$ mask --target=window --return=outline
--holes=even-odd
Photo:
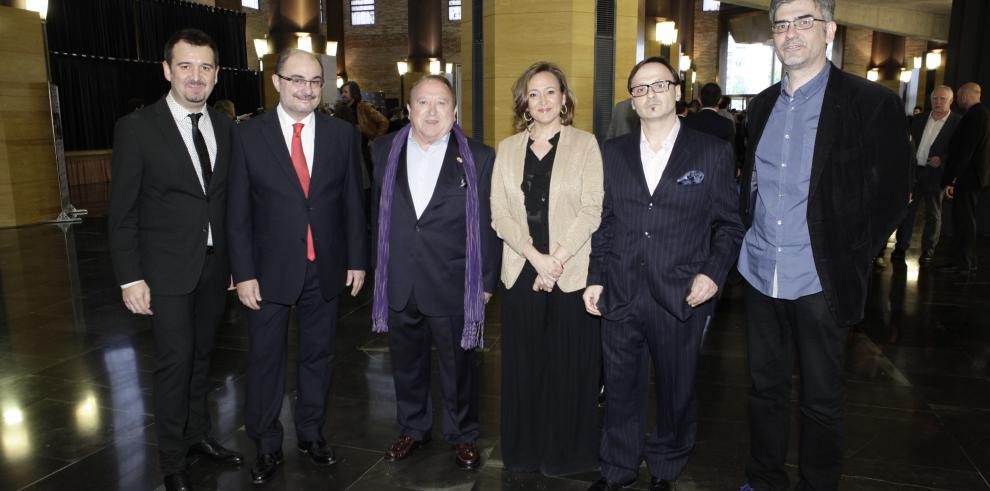
[[[716,12],[720,10],[720,0],[704,0],[702,10],[707,12],[708,11],[716,11]]]
[[[375,22],[375,9],[374,0],[351,0],[351,25],[373,25]]]
[[[448,21],[457,21],[461,20],[461,8],[462,0],[448,0]]]
[[[781,67],[770,44],[749,44],[737,43],[730,33],[728,39],[725,94],[757,94],[767,87],[780,80]]]
[[[259,7],[259,1],[261,0],[241,0],[241,3],[243,7],[245,7],[257,10],[261,7]]]

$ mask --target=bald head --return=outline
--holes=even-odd
[[[981,87],[977,83],[971,82],[962,85],[958,91],[958,100],[960,107],[967,110],[974,105],[980,102],[981,98]]]

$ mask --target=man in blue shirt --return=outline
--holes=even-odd
[[[770,10],[774,46],[785,72],[781,83],[766,89],[750,103],[749,147],[741,176],[740,210],[747,229],[737,267],[746,281],[749,368],[751,381],[749,398],[751,457],[746,470],[748,482],[742,489],[775,490],[790,489],[784,466],[787,452],[794,345],[801,367],[799,489],[837,489],[843,456],[844,383],[844,348],[849,326],[862,320],[868,271],[874,256],[898,224],[908,204],[911,154],[900,98],[883,87],[837,69],[826,58],[826,46],[835,38],[834,0],[772,0]]]

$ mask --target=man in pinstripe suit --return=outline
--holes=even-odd
[[[633,106],[640,119],[641,130],[607,141],[604,147],[604,175],[605,193],[601,226],[592,237],[591,263],[584,298],[588,313],[603,316],[602,341],[606,385],[609,391],[600,456],[602,477],[590,490],[614,490],[636,481],[641,460],[645,457],[651,476],[650,490],[669,490],[681,472],[695,443],[696,411],[693,388],[698,351],[713,308],[712,298],[735,261],[744,232],[736,205],[738,199],[731,146],[721,139],[681,126],[674,107],[681,94],[677,75],[664,58],[645,59],[633,68],[628,81]],[[656,376],[657,422],[644,444],[649,355],[652,359]]]

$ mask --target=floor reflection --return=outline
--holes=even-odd
[[[38,226],[0,231],[0,489],[154,489],[160,485],[151,398],[155,346],[149,321],[124,312],[110,266],[103,218],[91,217],[72,227]],[[865,321],[850,332],[847,348],[847,453],[842,489],[985,489],[990,468],[990,377],[990,273],[982,271],[974,277],[942,276],[918,265],[916,249],[904,261],[872,273]],[[594,471],[558,478],[502,472],[498,444],[501,346],[497,298],[490,306],[485,351],[477,358],[481,372],[483,469],[466,473],[455,467],[450,449],[437,439],[414,458],[396,465],[382,461],[383,451],[396,435],[393,387],[386,338],[369,332],[369,288],[360,297],[343,301],[332,393],[325,434],[338,451],[339,465],[319,469],[290,451],[278,479],[263,487],[251,486],[246,469],[228,469],[203,461],[191,462],[190,473],[199,489],[342,489],[365,490],[414,489],[581,490],[597,477]],[[727,285],[705,339],[698,373],[699,441],[678,489],[737,489],[749,453],[746,426],[746,340],[740,284]],[[245,313],[231,295],[209,374],[214,387],[210,397],[215,433],[224,443],[251,456],[255,449],[242,428],[246,340]],[[295,367],[291,356],[282,423],[291,429]],[[634,488],[648,489],[649,475],[644,470]],[[985,264],[990,244],[984,236],[979,245]],[[285,449],[295,446],[293,431],[286,431]],[[791,454],[788,469],[795,472],[797,455]]]

